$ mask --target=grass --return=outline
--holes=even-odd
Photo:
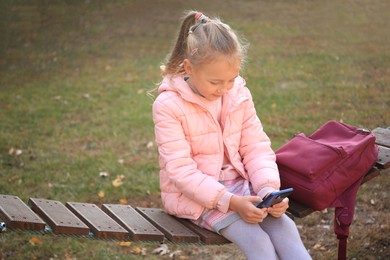
[[[154,138],[151,110],[152,100],[145,94],[160,81],[159,66],[170,49],[178,24],[178,20],[184,10],[197,9],[220,16],[251,43],[248,58],[243,73],[252,92],[259,115],[276,149],[297,132],[309,133],[326,121],[333,119],[372,129],[378,126],[388,126],[390,98],[388,87],[390,82],[389,29],[387,1],[263,1],[259,2],[247,1],[169,1],[160,2],[156,1],[39,1],[7,0],[0,3],[0,31],[1,35],[0,68],[0,193],[16,195],[26,202],[31,196],[63,201],[81,201],[99,203],[118,203],[120,199],[126,199],[134,205],[158,205],[158,168],[156,147],[152,146]],[[82,258],[127,258],[133,253],[106,241],[45,236],[41,245],[30,245],[31,235],[14,232],[0,235],[0,257],[27,258],[73,257]],[[112,181],[119,175],[125,175],[123,186],[113,187]],[[100,172],[109,172],[109,177],[101,178]],[[98,197],[99,191],[104,191],[105,197]],[[356,249],[356,257],[365,254]]]

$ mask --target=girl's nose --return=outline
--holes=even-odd
[[[233,87],[233,83],[229,82],[227,82],[227,84],[226,82],[221,90],[220,88],[220,93],[225,94]]]

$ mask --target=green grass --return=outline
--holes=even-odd
[[[351,2],[329,1],[218,1],[208,2],[190,1],[182,2],[173,0],[160,3],[153,1],[16,1],[6,0],[0,4],[0,32],[1,36],[0,57],[0,193],[16,195],[26,202],[31,196],[63,201],[80,201],[102,203],[115,203],[124,198],[135,206],[141,202],[151,203],[158,195],[158,156],[155,146],[149,147],[154,140],[151,106],[153,101],[145,94],[160,81],[159,66],[170,49],[182,11],[193,8],[220,16],[251,43],[248,58],[243,73],[252,92],[258,113],[276,150],[294,134],[302,131],[309,133],[326,121],[334,119],[371,129],[390,124],[389,110],[390,100],[389,90],[390,74],[388,5],[386,1],[357,1]],[[17,259],[28,258],[72,257],[83,258],[127,258],[132,252],[105,241],[44,236],[42,246],[33,246],[27,242],[32,238],[30,234],[8,233],[0,235],[0,255],[3,259],[8,254]],[[117,175],[125,175],[123,186],[113,187],[112,182]],[[22,155],[9,154],[13,150],[22,150]],[[99,172],[109,172],[109,177],[101,178]],[[98,196],[99,190],[105,192],[103,199]]]

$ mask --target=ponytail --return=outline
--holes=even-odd
[[[196,23],[195,15],[198,13],[194,11],[190,11],[185,17],[182,23],[176,43],[165,65],[166,66],[162,66],[162,75],[173,74],[180,74],[184,73],[184,69],[182,65],[183,60],[186,58],[187,42],[188,35],[191,27]]]
[[[217,18],[211,19],[201,13],[194,11],[189,11],[183,20],[176,43],[165,64],[161,67],[163,76],[170,74],[173,75],[183,75],[185,72],[183,65],[184,59],[188,59],[193,65],[199,65],[217,58],[222,55],[227,59],[231,61],[240,60],[242,63],[246,52],[247,46],[240,41],[234,31],[226,24],[222,22]]]

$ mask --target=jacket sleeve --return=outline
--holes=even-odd
[[[274,152],[271,147],[271,143],[269,138],[265,132],[256,112],[250,91],[246,88],[244,89],[248,92],[245,94],[249,97],[249,101],[245,103],[245,109],[241,139],[240,148],[240,153],[243,159],[243,162],[248,173],[250,182],[251,182],[255,193],[262,197],[271,191],[280,189],[280,181],[278,169],[276,163],[276,157]]]
[[[160,187],[162,191],[169,192],[180,192],[190,199],[207,208],[216,208],[219,200],[225,192],[225,187],[221,184],[212,176],[202,173],[197,167],[197,163],[192,159],[190,143],[186,138],[181,121],[184,115],[179,106],[172,99],[167,102],[162,101],[157,98],[153,105],[153,118],[155,126],[155,130],[156,142],[158,147],[160,168],[164,169],[163,173],[169,176],[160,176],[160,178],[168,177],[169,182],[160,182],[160,185],[168,185],[164,187]]]

